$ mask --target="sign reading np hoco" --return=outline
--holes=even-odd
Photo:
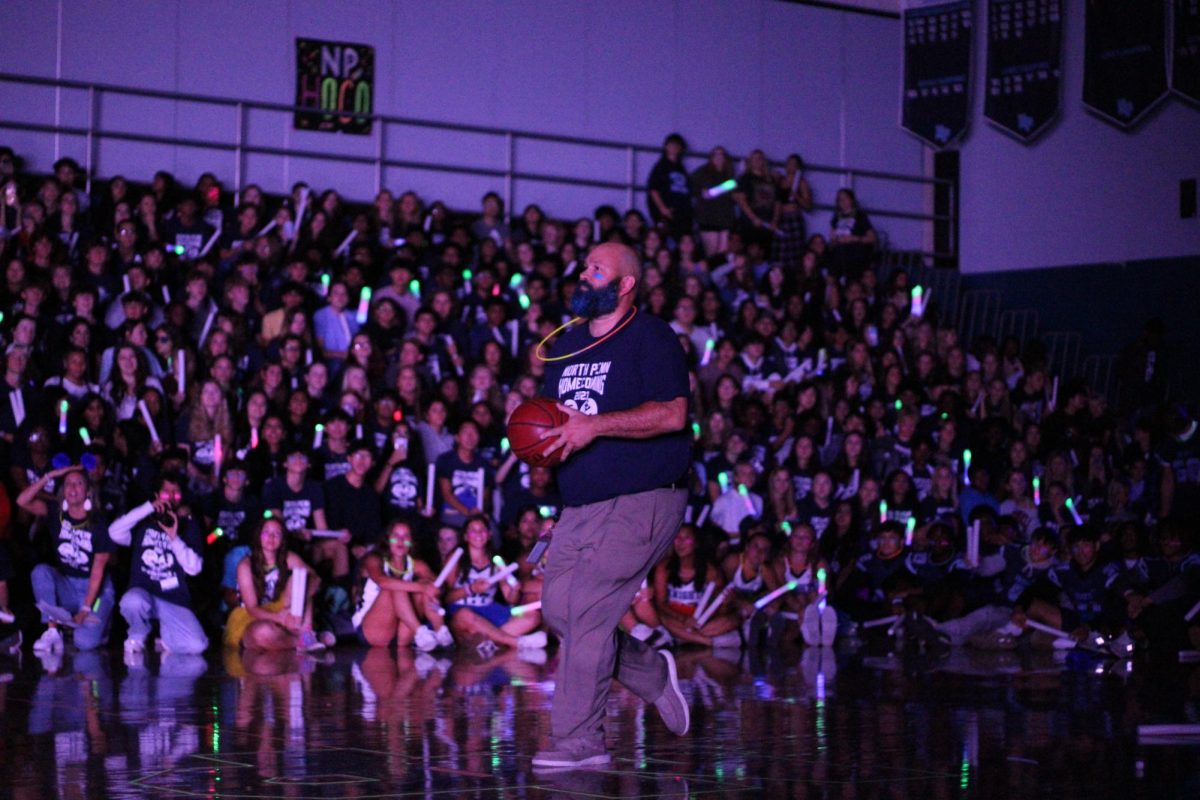
[[[294,116],[295,129],[342,132],[369,136],[372,129],[372,120],[352,117],[345,114],[371,114],[373,106],[374,78],[374,48],[368,45],[296,38],[296,107],[312,108],[317,113],[297,112]]]

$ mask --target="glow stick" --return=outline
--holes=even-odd
[[[1031,619],[1026,619],[1025,624],[1028,627],[1057,637],[1061,639],[1072,639],[1071,635],[1067,632],[1036,621]]]
[[[432,212],[431,214],[426,215],[423,222],[423,228],[424,232],[428,233],[430,231],[432,223]]]
[[[326,297],[328,294],[331,282],[331,276],[327,273],[322,273],[320,276],[320,284],[321,286],[320,293],[322,297]]]
[[[363,427],[361,423],[356,423],[355,428],[355,439],[363,439]]]
[[[131,291],[131,287],[130,280],[128,274],[122,276],[123,289],[123,293],[127,294]]]
[[[491,562],[501,569],[505,569],[505,563],[499,555],[495,555]],[[511,586],[518,586],[518,580],[510,575],[507,580],[508,584]]]
[[[160,439],[153,420],[145,400],[139,400],[137,406],[149,430],[153,443],[161,443]]]
[[[542,600],[538,600],[527,604],[512,607],[510,610],[511,616],[518,617],[530,612],[540,610],[542,607]]]
[[[778,598],[796,589],[799,585],[798,581],[792,580],[770,592],[754,602],[754,606],[756,610],[761,610]]]
[[[818,360],[816,372],[822,375],[826,367],[827,356],[827,352],[825,348],[821,348],[818,353]]]
[[[218,478],[220,477],[222,463],[224,454],[223,445],[221,434],[217,433],[214,437],[213,454],[214,475]]]
[[[980,391],[977,396],[976,400],[971,409],[971,413],[977,415],[982,405],[985,395],[983,391]]]
[[[86,427],[81,427],[79,430],[79,434],[82,441],[84,442],[85,446],[91,446],[92,442],[90,434]]]
[[[1083,525],[1083,520],[1076,508],[1073,498],[1068,497],[1065,502],[1066,507],[1070,513],[1076,525],[1079,526]]]
[[[19,429],[25,417],[25,409],[21,389],[17,388],[10,393],[9,398],[12,409],[15,425]]]
[[[1195,618],[1197,614],[1200,614],[1200,602],[1197,602],[1184,616],[1185,622],[1191,622],[1193,618]]]
[[[308,205],[308,201],[312,191],[307,187],[303,187],[300,191],[299,206],[299,212],[297,216],[296,224],[300,225],[307,213]]]
[[[179,393],[186,394],[186,377],[185,350],[179,349],[177,352],[175,367],[176,371],[176,380]]]
[[[911,312],[914,317],[920,318],[923,314],[924,309],[923,296],[923,288],[918,284],[911,289],[911,298],[910,302],[911,308]]]
[[[198,346],[202,348],[204,344],[217,314],[217,309],[214,304],[207,317],[198,341]]]
[[[826,569],[822,567],[817,569],[818,591],[818,596],[824,596],[827,592],[827,573]]]
[[[1059,380],[1058,376],[1054,376],[1052,383],[1052,388],[1048,406],[1049,410],[1053,411],[1056,406],[1058,392]]]
[[[69,402],[65,399],[59,403],[59,413],[58,430],[60,435],[66,435],[68,422]]]
[[[290,607],[290,611],[292,615],[298,618],[302,618],[306,599],[307,569],[297,569],[292,572],[290,584],[291,588]]]
[[[692,429],[694,440],[699,440],[701,436],[701,425],[697,422],[692,422]]]
[[[1033,499],[1035,506],[1040,506],[1041,500],[1041,494],[1040,487],[1041,481],[1040,477],[1035,476],[1032,481],[1033,487]]]
[[[224,532],[221,527],[217,527],[207,537],[206,541],[208,545],[212,545],[220,538],[224,536]]]
[[[457,547],[449,556],[445,564],[435,580],[434,585],[437,588],[441,588],[449,576],[456,566],[463,553],[462,547]]]
[[[711,509],[711,504],[706,504],[702,509],[697,519],[696,526],[698,528],[704,525]]]
[[[515,562],[505,567],[498,572],[491,575],[484,579],[487,585],[491,586],[502,581],[511,579],[510,585],[516,583],[515,579],[510,576],[517,570],[519,565]]]
[[[728,484],[729,478],[727,472],[720,472],[717,477],[718,477],[718,481],[722,494],[728,490]]]
[[[689,505],[685,507],[684,516],[684,520],[683,520],[685,524],[691,524],[694,512],[693,507]]]
[[[826,446],[831,442],[832,438],[834,424],[834,420],[833,416],[827,417],[827,428],[825,440]]]
[[[892,625],[902,619],[902,615],[892,615],[868,621],[862,623],[859,627],[863,629],[868,629],[872,628]]]
[[[706,585],[699,602],[694,611],[693,618],[697,620],[701,617],[716,588],[715,582],[709,581]]]
[[[979,566],[980,533],[981,524],[981,520],[976,520],[968,527],[967,534],[967,562],[971,567],[975,567]]]
[[[427,470],[426,508],[432,512],[434,505],[434,489],[436,477],[436,468],[435,464],[429,464]]]
[[[970,480],[969,474],[972,458],[972,454],[970,449],[965,449],[963,452],[963,478],[964,484],[969,484]]]
[[[335,251],[334,254],[335,257],[343,255],[348,251],[351,244],[357,235],[357,230],[352,229],[348,235],[344,239]]]
[[[216,230],[198,254],[198,257],[206,256],[217,241],[222,231]]]
[[[501,453],[507,453],[511,446],[508,437],[503,437],[500,443]]]
[[[912,547],[916,526],[916,520],[915,516],[911,516],[906,520],[905,529],[905,543],[906,547]]]
[[[314,430],[314,435],[313,448],[317,449],[322,446],[325,427],[322,423],[316,423]]]
[[[512,322],[511,331],[511,349],[512,357],[516,358],[518,354],[519,321],[514,319]]]
[[[715,349],[715,340],[709,337],[706,342],[702,357],[700,363],[702,367],[708,364]]]
[[[786,536],[791,537],[793,530],[792,526],[789,521],[785,520],[780,525],[782,529]]]
[[[887,522],[888,518],[888,504],[886,500],[881,500],[879,504],[880,514],[880,520],[881,524]]]
[[[737,186],[737,181],[731,178],[705,190],[704,195],[706,199],[712,199],[734,190]]]
[[[743,484],[738,486],[738,492],[742,497],[746,505],[748,511],[751,516],[756,515],[756,511],[752,500],[749,495],[747,487]]]
[[[258,428],[251,428],[250,433],[250,448],[255,450],[258,446],[259,442],[259,433]]]
[[[162,295],[165,303],[169,305],[171,302],[171,297],[169,289],[165,284],[161,288]]]
[[[264,226],[264,227],[260,229],[256,236],[262,236],[267,234],[277,226],[277,219],[273,219]]]
[[[733,587],[731,583],[724,588],[716,597],[704,612],[699,619],[695,620],[697,627],[703,627],[715,613],[724,603],[729,594],[732,592]]]
[[[314,538],[319,538],[336,539],[341,537],[343,533],[339,530],[323,529],[310,529],[310,535]]]
[[[412,279],[409,283],[408,288],[410,293],[414,295],[419,300],[421,297],[420,284],[418,279]]]
[[[367,320],[372,292],[371,287],[365,286],[361,290],[356,319],[360,325],[365,324]]]

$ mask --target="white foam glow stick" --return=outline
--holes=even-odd
[[[15,423],[15,427],[20,427],[25,417],[25,408],[21,389],[17,388],[10,393],[9,397]]]
[[[816,370],[817,374],[823,374],[825,370],[827,361],[827,352],[825,348],[821,348],[818,353],[818,360]]]
[[[1052,387],[1048,405],[1049,410],[1053,411],[1056,407],[1059,382],[1058,376],[1054,376],[1052,383]]]
[[[693,617],[697,620],[702,616],[710,599],[716,587],[714,581],[709,581],[706,585],[699,602],[694,611]]]
[[[1080,526],[1083,525],[1083,520],[1076,508],[1073,498],[1068,497],[1065,502],[1066,507],[1070,513],[1076,526]]]
[[[515,562],[484,579],[487,586],[491,586],[510,578],[520,565]]]
[[[320,423],[317,423],[314,429],[314,434],[313,449],[318,449],[323,445],[324,425]]]
[[[355,438],[361,440],[363,437],[363,427],[361,423],[356,423],[355,428]]]
[[[693,518],[694,512],[693,507],[689,505],[685,508],[684,519],[684,524],[691,524]]]
[[[351,244],[357,235],[357,230],[352,229],[348,235],[344,239],[335,251],[334,254],[335,257],[343,255],[348,251]]]
[[[436,479],[436,468],[435,464],[429,464],[427,470],[426,506],[428,510],[432,511],[434,507],[434,490]]]
[[[59,402],[58,428],[59,436],[66,436],[68,424],[69,402],[65,399]]]
[[[307,569],[297,569],[292,572],[290,584],[291,588],[290,607],[290,613],[297,618],[302,618],[303,616],[306,598],[307,580]]]
[[[1191,622],[1193,618],[1200,614],[1200,602],[1197,602],[1184,616],[1185,622]]]
[[[179,349],[177,352],[175,365],[176,373],[176,380],[179,393],[186,394],[186,379],[185,350]]]
[[[127,294],[131,291],[131,287],[130,280],[128,274],[122,276],[123,289],[123,293]]]
[[[198,346],[202,348],[213,324],[217,311],[216,307],[214,306],[207,317],[198,341]]]
[[[338,530],[322,529],[310,529],[311,536],[315,538],[323,538],[334,539],[342,537],[342,531]]]
[[[827,445],[831,442],[832,438],[834,424],[834,420],[833,416],[827,417],[827,430],[825,440],[825,444]]]
[[[765,595],[755,602],[754,607],[758,610],[762,609],[778,598],[797,588],[799,584],[797,580],[792,580],[779,587]]]
[[[519,320],[514,319],[511,323],[511,347],[512,357],[516,358],[518,354],[518,350],[519,342],[518,338],[519,334]]]
[[[1071,635],[1067,632],[1031,619],[1026,619],[1025,624],[1029,628],[1049,634],[1061,639],[1072,639]]]
[[[981,520],[975,520],[970,526],[967,531],[967,550],[966,557],[967,563],[972,567],[979,567],[980,534]]]
[[[221,230],[216,230],[198,254],[198,257],[202,257],[208,254],[220,236]]]
[[[218,478],[220,477],[224,454],[223,445],[221,434],[217,433],[214,437],[213,453],[214,475]]]
[[[728,584],[716,597],[699,618],[695,620],[697,626],[702,628],[723,604],[731,592],[733,588],[732,584]]]
[[[511,609],[511,616],[518,617],[530,612],[540,610],[542,607],[542,600],[538,600],[527,604],[513,607]]]
[[[264,226],[256,235],[261,236],[265,235],[275,228],[277,225],[277,219],[273,219]]]
[[[715,340],[709,337],[706,341],[700,364],[703,366],[707,366],[711,359],[715,346]]]
[[[171,297],[169,289],[165,284],[161,288],[161,292],[165,303],[169,305],[171,302]]]
[[[359,303],[357,308],[356,319],[359,325],[365,324],[368,319],[372,294],[372,288],[365,286],[361,288]]]
[[[902,619],[902,615],[893,615],[868,621],[861,624],[859,628],[866,629],[885,626],[890,626]]]
[[[152,417],[148,408],[144,400],[139,400],[137,406],[148,428],[151,438],[154,443],[161,443],[159,436]]]
[[[495,555],[492,560],[493,564],[502,569],[505,569],[506,565],[502,558],[498,555]],[[515,587],[519,585],[518,580],[510,574],[507,579],[508,584]],[[514,562],[515,565],[518,562]]]
[[[711,509],[711,504],[706,504],[701,510],[696,522],[696,527],[698,528],[703,527]]]
[[[905,544],[907,547],[911,547],[913,543],[917,521],[915,516],[911,516],[906,520],[905,527]]]
[[[462,547],[457,547],[448,557],[445,564],[435,580],[434,586],[440,589],[456,566],[463,553]]]

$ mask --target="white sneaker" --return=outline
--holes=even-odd
[[[39,654],[49,653],[63,650],[63,639],[57,628],[50,627],[33,643],[33,652]]]
[[[535,631],[535,632],[518,637],[517,647],[521,649],[531,648],[536,649],[546,648],[548,640],[545,631]]]
[[[438,646],[444,648],[449,648],[453,646],[455,642],[454,638],[448,626],[444,625],[434,632],[435,638]]]
[[[123,659],[126,666],[131,669],[140,669],[144,667],[144,658],[145,646],[143,641],[131,638],[127,638],[124,643],[123,647],[124,655]]]
[[[170,649],[162,638],[160,637],[155,640],[155,652],[162,654],[170,654]]]
[[[430,652],[438,647],[438,641],[433,631],[427,626],[423,625],[417,629],[414,636],[413,643],[416,648],[423,652]]]
[[[131,638],[127,638],[124,643],[123,648],[125,653],[144,653],[145,648],[144,641]]]

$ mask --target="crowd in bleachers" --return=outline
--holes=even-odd
[[[959,340],[946,312],[902,271],[881,271],[877,231],[849,188],[837,192],[828,226],[809,232],[814,198],[798,155],[776,170],[759,150],[738,170],[719,146],[697,170],[685,167],[683,139],[671,135],[646,187],[649,214],[603,206],[588,217],[565,221],[531,204],[512,216],[494,192],[472,214],[405,192],[381,191],[368,207],[345,202],[336,189],[297,184],[279,198],[252,184],[231,192],[210,172],[184,187],[169,173],[94,181],[89,195],[76,162],[64,157],[47,176],[22,172],[14,151],[0,146],[3,380],[0,423],[0,650],[31,646],[41,656],[116,643],[134,663],[152,640],[164,653],[197,654],[215,646],[314,652],[346,642],[427,650],[488,644],[537,653],[549,642],[539,611],[541,565],[527,558],[560,509],[552,471],[518,461],[504,436],[507,415],[542,389],[537,344],[566,322],[581,263],[595,242],[624,241],[644,259],[641,309],[669,321],[691,365],[694,465],[689,508],[672,550],[634,600],[622,626],[658,646],[827,646],[839,636],[899,633],[925,647],[1080,646],[1124,656],[1139,649],[1200,650],[1200,557],[1195,552],[1200,493],[1200,437],[1186,408],[1143,405],[1116,413],[1083,383],[1051,376],[1038,342]]]

